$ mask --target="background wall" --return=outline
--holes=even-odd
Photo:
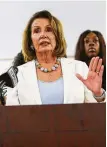
[[[65,37],[67,42],[68,47],[67,54],[69,56],[74,56],[76,43],[79,36],[84,30],[88,29],[97,30],[101,32],[104,36],[105,39],[106,33],[106,1],[67,1],[69,2],[61,1],[54,1],[52,2],[46,1],[24,2],[26,1],[20,2],[22,1],[16,2],[5,2],[0,1],[0,71],[2,71],[9,66],[10,66],[10,63],[15,55],[21,50],[21,46],[22,34],[25,27],[29,19],[32,15],[34,12],[46,9],[48,10],[54,15],[58,18],[59,18],[63,25]]]

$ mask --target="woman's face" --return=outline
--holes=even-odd
[[[33,45],[36,51],[36,52],[40,52],[53,51],[55,49],[56,45],[56,41],[55,36],[53,32],[53,28],[52,28],[48,19],[44,18],[37,18],[39,19],[35,19],[32,24],[31,27],[31,37]]]
[[[99,54],[99,50],[100,46],[99,39],[95,33],[92,32],[88,34],[84,39],[84,43],[85,51],[86,55],[90,58],[97,56]]]

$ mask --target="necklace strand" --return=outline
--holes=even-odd
[[[60,63],[60,59],[56,59],[56,61],[54,65],[50,68],[46,68],[41,65],[36,59],[36,62],[35,63],[37,68],[41,70],[42,72],[46,72],[45,73],[54,71],[59,67]]]

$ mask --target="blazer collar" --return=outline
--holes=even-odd
[[[74,59],[66,58],[62,58],[61,61],[62,71],[63,75],[64,87],[64,103],[68,103],[70,98],[70,103],[72,100],[72,104],[73,103],[75,96],[74,87],[75,89],[75,85],[74,82],[75,84],[75,79],[76,77],[74,73],[75,73],[75,68],[74,64],[72,64]],[[72,93],[72,99],[70,94],[70,93]]]
[[[27,97],[30,97],[34,102],[35,100],[35,104],[42,104],[41,100],[40,95],[38,84],[36,71],[35,64],[35,60],[33,60],[27,63],[23,66],[24,68],[23,69],[23,73],[22,71],[24,79],[25,80],[27,85],[25,85],[29,87],[29,92],[27,92]]]

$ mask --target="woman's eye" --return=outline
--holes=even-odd
[[[98,39],[96,39],[92,42],[96,42],[94,43],[98,42]]]
[[[85,40],[85,43],[89,43],[89,40]]]
[[[48,32],[53,32],[53,29],[51,27],[47,27],[46,30]]]
[[[32,31],[35,33],[39,33],[40,32],[40,28],[36,28]]]

